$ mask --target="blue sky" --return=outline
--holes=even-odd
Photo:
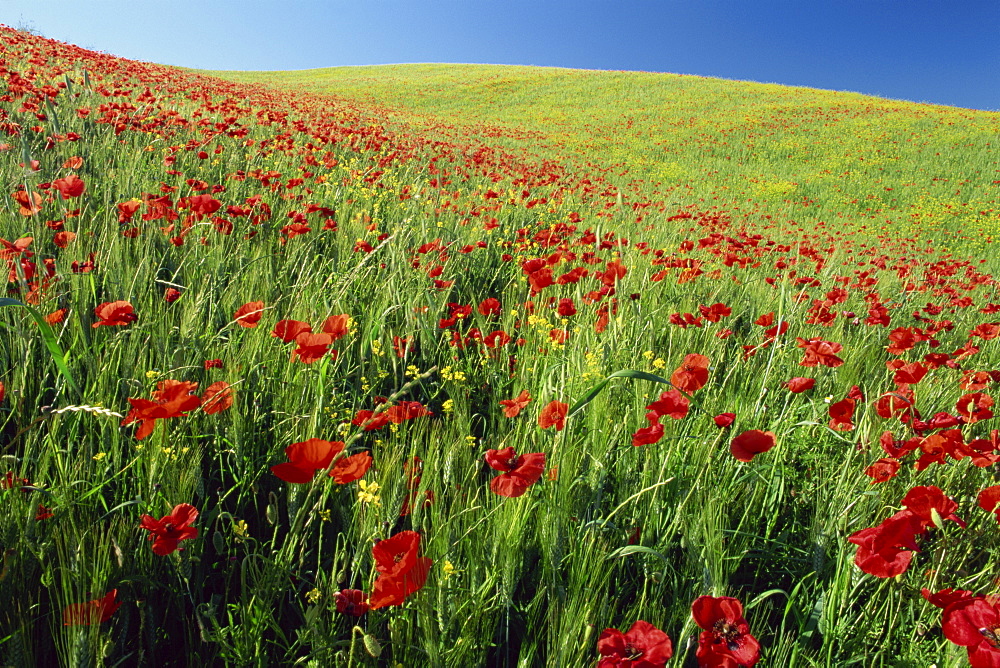
[[[1000,111],[1000,0],[927,1],[923,0],[601,0],[238,0],[0,0],[0,23],[33,28],[45,36],[134,59],[206,69],[283,70],[345,65],[427,62],[485,63],[672,72],[861,92],[885,97]]]

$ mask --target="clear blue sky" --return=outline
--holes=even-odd
[[[346,65],[431,62],[515,64],[579,68],[660,71],[855,91],[879,96],[1000,111],[1000,0],[575,0],[0,0],[0,23],[36,29],[45,36],[134,59],[206,69],[280,70]]]

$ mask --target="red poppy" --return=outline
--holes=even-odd
[[[350,316],[347,314],[341,314],[339,315],[331,315],[325,320],[321,330],[325,333],[331,336],[333,341],[336,341],[349,333]]]
[[[929,602],[936,607],[943,609],[954,603],[974,598],[972,591],[948,588],[932,593],[928,588],[921,588],[921,595]]]
[[[897,459],[883,458],[876,461],[865,470],[865,475],[872,477],[872,484],[885,482],[896,476],[902,464]]]
[[[829,427],[836,431],[849,431],[854,429],[853,417],[855,406],[855,400],[849,397],[830,405],[828,412],[830,418]]]
[[[564,428],[569,406],[565,403],[554,400],[545,406],[540,413],[538,419],[539,426],[544,429],[554,426],[556,431],[560,431]]]
[[[502,309],[499,300],[491,297],[483,300],[478,306],[478,312],[485,317],[498,316],[501,314]]]
[[[95,308],[95,314],[101,321],[92,324],[93,329],[102,326],[124,326],[129,324],[137,319],[133,306],[127,301],[116,301],[103,303]]]
[[[597,668],[662,668],[672,656],[672,644],[668,635],[651,624],[642,620],[636,620],[625,634],[613,627],[603,630],[598,640],[597,647],[601,657]]]
[[[403,401],[396,405],[389,407],[385,412],[379,415],[384,415],[386,420],[394,424],[400,424],[405,421],[415,419],[419,417],[430,416],[434,414],[430,411],[419,402],[415,401]]]
[[[716,415],[713,419],[717,427],[722,428],[726,428],[732,425],[736,417],[735,413],[728,412]]]
[[[85,183],[75,174],[69,174],[68,176],[55,180],[52,184],[60,193],[63,200],[79,197],[82,195],[85,189]]]
[[[272,472],[278,477],[286,482],[299,484],[311,482],[317,470],[325,470],[333,460],[344,448],[344,443],[339,441],[332,442],[317,438],[312,438],[305,441],[294,443],[286,447],[285,453],[290,462],[278,464],[271,467]]]
[[[63,610],[64,626],[100,624],[108,620],[122,604],[116,600],[117,590],[115,589],[107,593],[104,597],[86,602],[67,605]]]
[[[256,328],[262,316],[265,305],[264,301],[249,302],[239,307],[234,313],[233,318],[236,323],[245,328]]]
[[[229,409],[233,403],[233,391],[230,385],[223,381],[216,381],[206,388],[201,397],[201,404],[203,412],[207,414],[215,414]]]
[[[898,387],[895,391],[883,393],[873,404],[876,412],[881,418],[888,419],[897,417],[904,422],[908,422],[910,418],[915,416],[915,411],[913,407],[914,401],[914,393],[909,387]]]
[[[76,239],[77,235],[71,231],[62,230],[56,233],[53,237],[53,243],[60,248],[65,248]]]
[[[664,427],[660,422],[660,416],[656,413],[651,411],[646,414],[646,419],[650,425],[639,429],[633,434],[632,441],[632,445],[636,447],[643,445],[654,444],[660,441],[664,434]]]
[[[401,605],[409,595],[422,588],[426,581],[432,562],[428,557],[418,557],[420,542],[420,534],[413,531],[403,531],[388,539],[380,541],[373,546],[372,552],[378,574],[369,603],[371,610],[393,605]]]
[[[839,343],[824,341],[817,338],[807,340],[800,338],[796,338],[798,346],[804,350],[804,357],[800,364],[802,366],[812,367],[820,365],[831,367],[838,367],[843,364],[843,360],[835,354],[843,350],[843,345]]]
[[[756,430],[749,430],[743,432],[732,440],[731,445],[731,453],[737,459],[744,462],[750,462],[754,456],[768,451],[776,445],[775,433]]]
[[[368,471],[373,461],[371,456],[367,451],[363,451],[350,456],[339,459],[334,465],[330,471],[329,475],[337,484],[346,484],[361,479]]]
[[[894,381],[897,385],[906,385],[919,383],[925,377],[928,372],[928,368],[918,362],[905,364],[897,368],[894,375]]]
[[[300,334],[307,333],[311,333],[311,325],[302,321],[286,319],[278,321],[271,333],[272,337],[280,338],[284,343],[288,343],[296,339]]]
[[[577,309],[574,302],[571,298],[561,298],[557,304],[557,311],[561,317],[571,317],[577,313]]]
[[[35,192],[29,193],[23,190],[19,190],[10,195],[19,205],[19,213],[23,216],[31,216],[41,211],[42,207],[42,199],[41,195]]]
[[[290,361],[294,362],[296,358],[301,362],[307,364],[311,364],[320,359],[330,352],[330,347],[333,341],[333,336],[327,333],[318,333],[318,334],[303,332],[298,335],[295,339],[297,346],[291,353]]]
[[[671,390],[661,393],[660,397],[654,402],[646,406],[646,409],[655,413],[658,417],[669,416],[674,419],[683,419],[687,414],[691,402],[676,389]]]
[[[335,595],[336,607],[338,613],[357,617],[364,615],[369,609],[369,604],[365,601],[363,591],[355,589],[344,589]]]
[[[699,354],[687,354],[680,367],[674,371],[670,379],[671,383],[682,392],[692,393],[702,388],[707,382],[709,375],[709,358]]]
[[[140,528],[150,531],[148,539],[153,542],[152,549],[154,553],[160,556],[165,556],[175,551],[178,547],[178,541],[196,538],[199,534],[198,529],[190,526],[198,518],[199,511],[191,505],[184,502],[174,507],[171,513],[158,520],[148,515],[142,515]]]
[[[760,646],[755,637],[750,633],[749,626],[743,615],[743,609],[739,600],[731,597],[721,597],[701,596],[692,603],[692,615],[697,625],[703,630],[699,637],[699,646],[695,654],[700,666],[724,666],[728,667],[743,666],[749,668],[755,665],[760,657]]]
[[[961,600],[948,606],[943,612],[942,631],[946,638],[955,644],[967,647],[969,661],[972,668],[997,668],[1000,664],[1000,606],[996,602],[992,603],[983,598],[977,597],[965,600]]]
[[[933,486],[919,486],[911,489],[901,501],[901,505],[905,507],[919,519],[925,529],[937,525],[944,520],[952,520],[964,528],[967,524],[953,513],[958,507],[957,503],[945,494],[940,488]]]
[[[814,378],[796,377],[785,382],[784,385],[793,393],[800,393],[812,389],[816,382]]]
[[[503,412],[506,417],[513,418],[517,416],[527,405],[532,400],[527,390],[522,390],[516,398],[498,401],[503,407]]]
[[[984,510],[988,512],[992,512],[996,514],[998,521],[1000,521],[1000,492],[1000,485],[996,485],[985,488],[978,493],[977,498],[977,505]]]
[[[196,395],[197,383],[168,379],[159,382],[156,389],[152,394],[153,400],[128,398],[132,408],[121,422],[122,427],[137,422],[141,423],[135,435],[138,440],[142,440],[152,433],[155,427],[156,420],[180,417],[201,405],[201,398]]]
[[[172,303],[176,301],[181,297],[182,293],[178,290],[174,288],[167,288],[164,292],[164,300],[168,303]]]
[[[994,401],[990,396],[980,392],[962,395],[956,404],[956,412],[961,416],[965,418],[967,423],[970,424],[986,419],[992,418],[994,415],[990,409],[993,405]]]
[[[517,456],[512,446],[501,450],[488,450],[485,455],[485,460],[491,468],[503,472],[490,481],[490,490],[499,495],[511,498],[518,497],[524,494],[527,488],[539,480],[544,470],[546,455],[542,453],[528,453]]]

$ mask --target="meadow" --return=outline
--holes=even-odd
[[[0,306],[0,661],[4,665],[607,666],[1000,666],[1000,433],[993,425],[993,386],[1000,381],[1000,305],[994,237],[1000,224],[999,114],[798,88],[675,75],[482,66],[412,65],[276,73],[196,72],[122,59],[0,27],[1,256],[9,275]]]

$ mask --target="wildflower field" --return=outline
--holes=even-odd
[[[1000,379],[1000,299],[993,237],[1000,229],[1000,114],[813,90],[673,75],[486,66],[396,66],[281,73],[202,73],[130,61],[0,27],[0,256],[8,276],[0,308],[0,666],[617,666],[1000,666],[1000,444],[992,396]]]

